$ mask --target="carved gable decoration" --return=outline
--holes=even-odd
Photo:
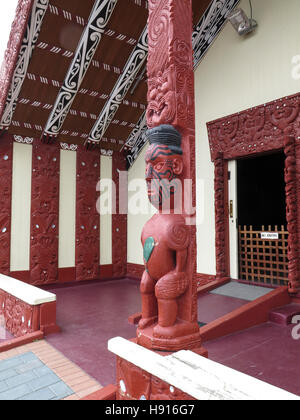
[[[207,124],[212,161],[214,161],[219,152],[223,154],[224,159],[233,159],[258,153],[281,149],[284,147],[283,140],[284,136],[289,135],[297,137],[300,132],[299,127],[299,117],[300,96],[299,94],[284,98],[222,118]]]

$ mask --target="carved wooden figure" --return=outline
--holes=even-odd
[[[184,315],[185,306],[180,299],[187,291],[190,280],[188,271],[189,259],[188,250],[191,244],[191,233],[181,209],[181,177],[184,165],[181,146],[181,135],[176,129],[168,125],[163,125],[146,132],[150,143],[146,156],[146,178],[149,201],[160,211],[148,221],[143,230],[142,234],[145,268],[141,283],[142,307],[142,317],[139,323],[138,332],[138,339],[140,343],[153,348],[168,350],[192,345],[199,345],[199,328],[196,322],[189,322]],[[144,337],[144,332],[149,327],[154,328],[146,332]],[[152,336],[149,342],[149,335]]]
[[[149,0],[149,18],[148,22],[149,44],[148,69],[148,97],[147,124],[149,129],[146,135],[150,143],[146,156],[146,178],[149,200],[159,211],[147,222],[142,233],[145,269],[141,282],[142,316],[137,331],[137,340],[140,345],[156,350],[174,351],[185,348],[194,349],[202,347],[197,318],[197,298],[195,273],[196,249],[195,227],[188,224],[190,214],[183,206],[185,189],[184,180],[195,180],[195,155],[194,82],[192,36],[192,0]],[[195,191],[190,192],[193,206],[195,202]]]

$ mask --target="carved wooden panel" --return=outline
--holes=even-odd
[[[216,258],[216,276],[217,280],[220,280],[227,276],[228,277],[226,255],[227,257],[226,246],[226,237],[227,233],[226,229],[225,206],[225,192],[226,194],[225,185],[225,163],[222,154],[219,154],[215,161],[215,176],[214,180],[215,198],[215,228],[216,232],[215,236]]]
[[[98,279],[99,275],[100,245],[99,235],[100,223],[100,217],[96,209],[97,195],[97,191],[96,187],[100,177],[100,156],[98,151],[86,151],[83,147],[79,147],[77,153],[77,182],[76,205],[76,281],[82,281]]]
[[[0,273],[7,275],[10,273],[10,246],[11,224],[11,206],[12,184],[12,168],[13,146],[13,139],[9,134],[5,133],[0,139]]]
[[[117,356],[117,400],[195,400],[191,396],[176,388],[127,361]]]
[[[60,153],[59,148],[55,145],[42,144],[39,140],[34,140],[33,147],[32,178],[31,225],[31,240],[30,259],[31,283],[35,285],[50,284],[58,281],[58,238],[59,230],[58,226],[59,220],[59,183]]]
[[[289,235],[289,289],[292,294],[300,291],[300,214],[299,206],[300,180],[300,148],[299,144],[300,132],[300,94],[290,96],[213,121],[207,124],[212,161],[215,163],[215,197],[217,277],[222,277],[226,272],[225,266],[228,248],[226,244],[228,221],[224,214],[226,205],[225,200],[226,173],[222,168],[224,161],[283,149],[286,155],[285,174],[287,208],[286,212]]]
[[[148,64],[147,68],[148,72],[148,97],[147,120],[148,127],[154,127],[161,124],[171,124],[179,128],[186,128],[194,125],[194,84],[192,39],[191,41],[192,25],[191,4],[190,0],[183,0],[179,2],[172,0],[166,0],[158,2],[154,0],[149,0],[149,7],[148,38],[149,45]]]
[[[218,153],[223,153],[225,159],[235,159],[239,157],[281,149],[283,148],[284,135],[291,135],[296,136],[297,127],[299,124],[300,95],[295,95],[278,100],[211,122],[207,123],[212,160],[215,159]]]
[[[0,314],[4,317],[6,329],[13,335],[16,337],[20,337],[38,330],[39,322],[39,306],[34,307],[26,303],[3,291],[0,291]]]
[[[112,252],[113,274],[114,277],[121,277],[126,276],[127,270],[127,214],[120,214],[120,191],[123,196],[123,200],[125,200],[127,192],[127,187],[120,184],[120,171],[126,171],[126,162],[125,158],[122,154],[114,153],[113,158],[113,173],[112,178],[116,188],[116,214],[112,214]]]
[[[296,158],[295,141],[294,137],[290,136],[284,138],[284,151],[286,156],[285,165],[286,200],[286,213],[288,234],[288,278],[290,291],[297,292],[300,286],[299,271],[299,258],[298,251],[299,247],[298,226],[298,208],[299,200],[297,196]]]

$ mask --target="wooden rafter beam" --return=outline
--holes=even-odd
[[[81,84],[92,61],[95,53],[100,43],[103,34],[117,4],[117,0],[96,0],[87,24],[81,38],[65,79],[61,87],[54,106],[44,129],[44,134],[56,137],[60,132],[74,100],[80,88]]]

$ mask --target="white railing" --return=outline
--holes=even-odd
[[[56,295],[52,293],[48,292],[36,287],[10,277],[0,274],[0,289],[9,294],[23,301],[32,306],[40,305],[42,304],[56,301]]]
[[[298,396],[254,378],[198,355],[190,351],[183,350],[168,356],[162,356],[156,353],[120,337],[116,337],[108,341],[108,349],[113,353],[158,378],[198,400],[300,400]]]

